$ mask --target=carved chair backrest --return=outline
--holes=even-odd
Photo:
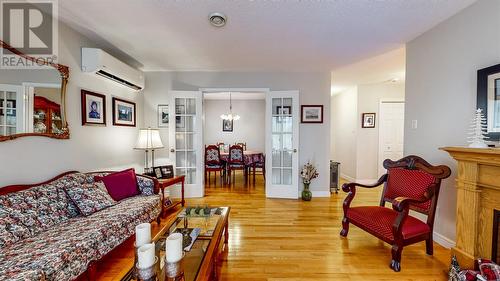
[[[234,164],[244,164],[244,158],[243,151],[244,151],[242,146],[236,145],[231,145],[229,149],[229,163]]]
[[[220,165],[221,163],[220,151],[217,145],[209,145],[205,147],[205,164],[210,165]]]
[[[247,150],[247,146],[246,142],[239,142],[241,143],[236,143],[234,144],[242,147],[244,151]]]
[[[414,204],[410,205],[410,209],[428,216],[428,224],[432,225],[434,220],[434,216],[440,189],[441,180],[448,177],[451,172],[449,167],[443,165],[437,166],[433,166],[420,157],[411,155],[403,158],[397,161],[392,161],[388,158],[383,162],[383,166],[387,169],[387,180],[385,183],[380,203],[381,206],[384,206],[386,202],[391,202],[398,197],[405,197],[417,199],[421,199],[427,191],[432,193],[431,199],[424,203]]]

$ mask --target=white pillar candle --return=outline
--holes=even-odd
[[[149,223],[144,223],[137,225],[135,230],[136,232],[136,245],[135,245],[137,248],[143,245],[147,244],[151,242],[151,224]]]
[[[141,268],[146,268],[150,267],[154,264],[155,260],[155,247],[154,243],[147,243],[149,244],[142,245],[138,250],[138,267]]]
[[[166,244],[166,258],[167,262],[175,262],[179,261],[182,257],[183,249],[182,247],[183,237],[181,233],[173,233],[167,237]]]

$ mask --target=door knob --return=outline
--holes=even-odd
[[[174,153],[172,152],[175,152],[175,150],[176,149],[172,148],[171,147],[170,152]]]
[[[293,149],[293,152],[296,153],[297,153],[297,149]]]

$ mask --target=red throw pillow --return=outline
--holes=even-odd
[[[137,181],[135,171],[133,168],[119,172],[113,173],[103,177],[95,176],[94,179],[96,181],[102,181],[104,184],[110,196],[116,201],[120,201],[120,200],[140,194],[139,190],[137,186]]]

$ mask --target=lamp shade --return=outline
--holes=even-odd
[[[161,140],[160,134],[158,129],[154,129],[149,128],[145,129],[140,129],[135,149],[144,149],[142,150],[155,149],[162,148],[164,147]]]

